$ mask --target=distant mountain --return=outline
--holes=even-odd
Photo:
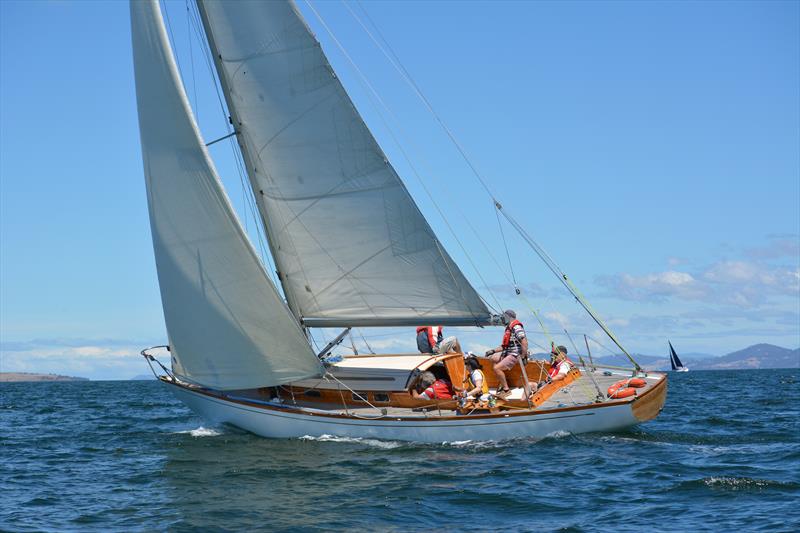
[[[67,376],[52,374],[20,373],[0,373],[0,382],[42,382],[65,381],[88,381],[87,378]]]
[[[154,375],[152,373],[150,374],[140,374],[129,379],[131,380],[152,380],[156,379]]]
[[[748,369],[771,368],[800,368],[800,348],[792,350],[769,344],[757,344],[747,348],[721,356],[699,353],[682,353],[678,350],[678,354],[684,364],[691,370],[714,369]],[[646,370],[670,370],[669,356],[655,356],[639,354],[633,354],[634,359]],[[596,363],[617,366],[631,366],[625,355],[618,355],[595,358]]]
[[[757,344],[747,348],[719,357],[701,360],[694,364],[696,369],[748,369],[771,368],[800,368],[800,348],[792,350],[769,344]]]

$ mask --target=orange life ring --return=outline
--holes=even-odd
[[[640,378],[631,378],[629,379],[621,380],[615,383],[608,388],[607,393],[609,398],[624,398],[632,396],[636,394],[635,388],[640,388],[645,386],[646,384],[645,380]]]
[[[629,387],[640,388],[646,386],[646,380],[639,378],[630,378],[628,379],[620,380],[612,385],[609,390]]]
[[[608,398],[619,399],[624,398],[636,395],[636,389],[631,387],[616,389],[612,390],[613,386],[608,390]]]

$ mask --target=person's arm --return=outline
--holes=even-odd
[[[435,327],[429,327],[425,330],[427,331],[429,343],[431,347],[432,351],[436,352],[436,347],[438,344],[438,335],[434,334]]]
[[[434,391],[433,386],[429,386],[421,393],[417,392],[416,389],[412,389],[411,394],[412,394],[412,398],[417,399],[424,400],[428,400],[432,399],[435,395]]]
[[[521,341],[521,350],[522,348],[521,354],[523,357],[527,356],[528,352],[528,341],[527,337],[523,337]]]
[[[479,373],[477,376],[473,375],[472,378],[476,386],[472,389],[466,392],[467,396],[479,395],[482,390],[483,378]]]
[[[485,352],[485,356],[488,357],[494,354],[494,353],[501,352],[502,350],[502,346],[498,346],[498,347],[491,349]]]
[[[427,395],[427,390],[419,394],[416,390],[412,389],[411,391],[411,395],[413,399],[426,400],[430,400],[431,398]]]

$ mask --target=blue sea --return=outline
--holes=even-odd
[[[257,530],[274,531],[360,530],[415,531],[432,528],[448,531],[606,531],[611,530],[662,531],[800,531],[800,370],[756,371],[701,371],[670,375],[669,396],[664,410],[656,420],[624,432],[581,435],[557,435],[541,440],[423,445],[392,441],[321,438],[270,441],[229,427],[208,427],[156,381],[0,383],[0,530],[23,531]]]

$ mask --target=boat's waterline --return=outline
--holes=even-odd
[[[666,376],[661,376],[658,384],[641,396],[631,401],[612,402],[533,412],[506,412],[491,415],[439,416],[362,418],[338,413],[311,412],[303,410],[266,405],[228,398],[165,381],[174,394],[190,408],[211,423],[232,425],[261,436],[271,438],[292,438],[327,435],[356,438],[370,438],[435,443],[439,442],[503,440],[521,438],[543,438],[558,432],[566,432],[574,434],[601,431],[613,431],[629,427],[653,418],[660,412],[666,398]]]

